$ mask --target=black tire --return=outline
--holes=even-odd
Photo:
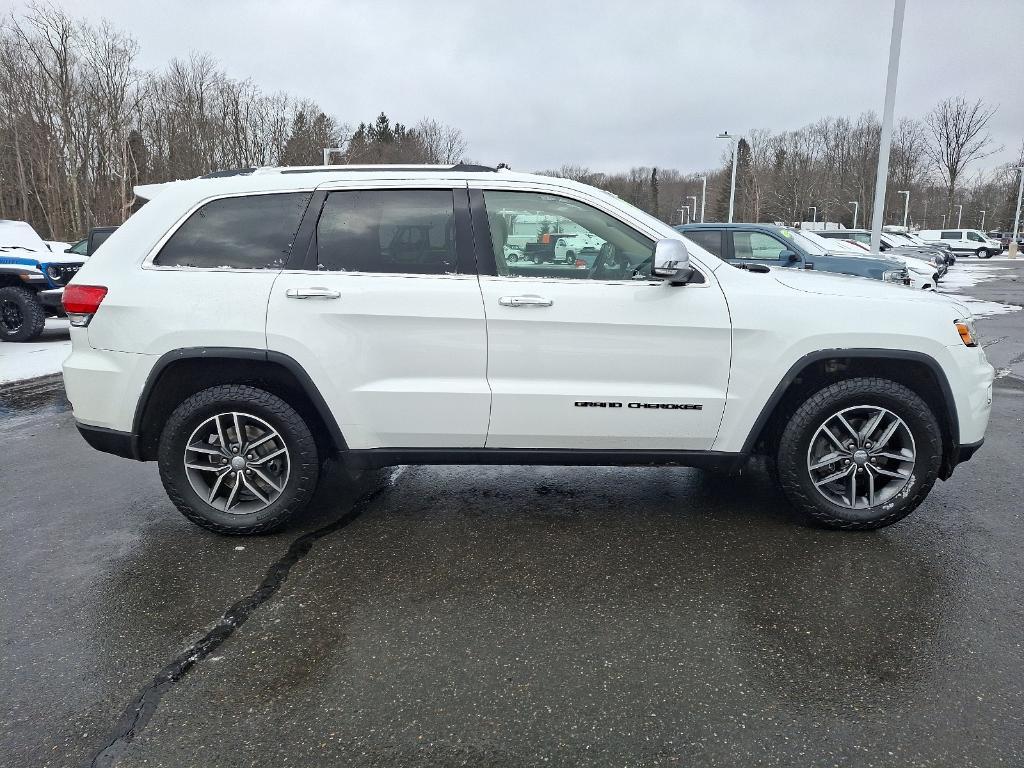
[[[848,530],[870,530],[893,524],[912,512],[926,497],[937,478],[942,458],[942,435],[936,416],[922,398],[905,386],[890,380],[879,378],[856,378],[835,383],[811,395],[792,415],[782,432],[777,455],[778,477],[781,488],[798,513],[809,521],[828,528]],[[902,419],[912,435],[915,449],[915,462],[909,481],[892,499],[874,506],[852,509],[828,500],[815,486],[808,468],[808,452],[816,431],[831,416],[845,409],[863,405],[883,407]]]
[[[976,253],[978,259],[985,259],[990,258],[992,254],[991,254],[989,250],[985,248],[979,248]]]
[[[315,440],[307,424],[295,409],[276,395],[249,385],[227,384],[215,386],[192,395],[181,403],[170,416],[160,436],[158,458],[161,479],[169,497],[182,514],[195,524],[222,534],[247,535],[267,533],[280,528],[306,507],[316,489],[319,477],[320,463]],[[184,461],[186,443],[197,428],[214,415],[233,411],[248,414],[264,421],[277,431],[288,450],[290,472],[279,496],[264,508],[247,513],[231,512],[216,508],[196,492],[186,472]]]
[[[11,342],[28,342],[38,337],[45,327],[46,313],[34,292],[26,288],[18,286],[0,287],[0,340]]]

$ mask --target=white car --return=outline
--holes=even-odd
[[[887,252],[884,257],[902,262],[906,267],[911,281],[910,287],[919,290],[935,290],[939,275],[931,265],[919,259],[909,258],[895,253]],[[801,230],[801,234],[814,242],[822,248],[834,255],[841,255],[845,254],[862,256],[866,253],[870,253],[870,247],[856,240],[846,239],[825,238],[812,231]]]
[[[918,233],[918,237],[927,243],[938,243],[948,245],[954,253],[961,255],[973,255],[980,259],[989,258],[1000,253],[1003,249],[1002,242],[990,238],[984,233],[976,229],[958,229],[922,230]]]
[[[302,511],[317,487],[324,457],[336,454],[350,468],[413,464],[681,465],[734,471],[755,453],[772,457],[782,488],[799,514],[839,530],[877,528],[902,519],[981,446],[990,414],[993,370],[978,342],[969,309],[941,295],[920,295],[881,281],[760,265],[731,266],[617,197],[569,180],[471,166],[375,167],[264,168],[136,190],[150,201],[110,236],[65,291],[73,349],[64,366],[66,388],[81,435],[97,449],[157,464],[172,502],[191,520],[216,531],[239,534],[272,530]],[[586,270],[504,261],[508,215],[562,218],[605,242],[594,265]]]

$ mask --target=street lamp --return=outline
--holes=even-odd
[[[905,195],[905,203],[903,221],[903,227],[906,228],[908,221],[909,201],[910,191],[898,191],[897,194]]]
[[[342,147],[330,147],[326,148],[323,148],[323,165],[325,166],[330,165],[330,157],[332,153],[341,153],[344,151]]]
[[[690,215],[690,206],[684,205],[680,208],[681,220],[680,224],[685,224],[689,223]],[[683,217],[685,212],[685,218]]]
[[[730,141],[732,150],[732,168],[730,193],[728,219],[728,223],[733,223],[734,210],[735,192],[736,184],[738,137],[730,135],[727,130],[716,137],[719,139],[726,139]],[[896,0],[900,2],[906,0]]]
[[[812,223],[816,225],[816,221],[817,209],[815,206],[809,206],[809,210],[813,211],[812,212]]]
[[[980,212],[981,214],[981,219],[980,228],[983,232],[984,231],[984,227],[985,217],[986,212],[983,208]]]
[[[692,213],[691,220],[696,219],[697,203],[697,196],[687,196],[687,199],[692,201],[692,206],[690,209]]]
[[[942,214],[941,219],[942,217],[942,221],[941,228],[945,229],[946,218],[946,214]]]
[[[855,229],[857,228],[857,222],[859,207],[859,201],[848,201],[854,208],[853,223],[852,228]]]
[[[957,207],[958,211],[957,226],[957,228],[960,228],[961,224],[962,212],[963,205],[959,204]]]
[[[704,224],[705,218],[706,187],[707,183],[707,177],[706,175],[700,178],[702,178],[701,214],[700,218],[700,222]]]

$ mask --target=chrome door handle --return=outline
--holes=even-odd
[[[500,297],[498,301],[499,305],[509,307],[549,307],[553,305],[553,300],[535,295],[523,295],[519,296],[506,296]]]
[[[322,287],[312,287],[300,289],[291,288],[286,290],[286,297],[294,299],[320,298],[325,299],[338,299],[341,295],[340,291],[333,290]]]

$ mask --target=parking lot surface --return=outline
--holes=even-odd
[[[753,467],[737,479],[681,468],[416,467],[370,477],[349,493],[337,468],[303,524],[271,536],[241,539],[213,535],[187,523],[164,496],[155,467],[96,453],[78,437],[58,378],[4,387],[0,396],[0,435],[3,439],[0,604],[4,634],[0,699],[1,763],[13,766],[350,765],[354,766],[687,765],[1020,765],[1024,759],[1024,551],[1020,545],[1024,515],[1024,311],[1024,263],[959,264],[949,276],[991,313],[978,323],[999,377],[986,445],[902,524],[870,534],[837,533],[799,526],[762,472]]]

